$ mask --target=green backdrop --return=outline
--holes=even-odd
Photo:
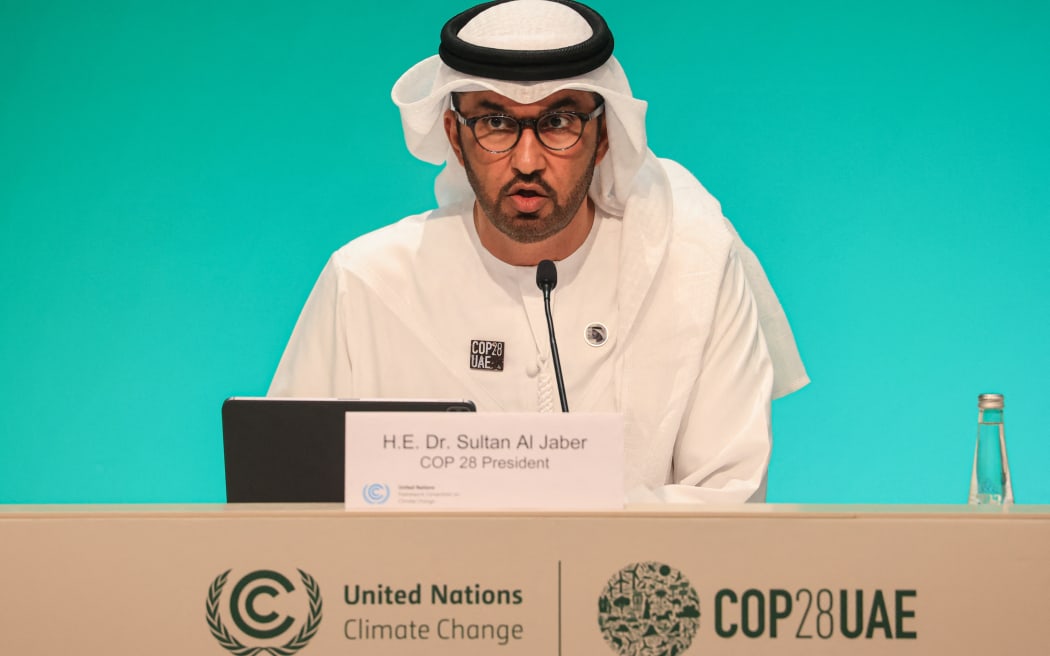
[[[466,4],[447,0],[399,3],[226,1],[0,1],[0,503],[223,501],[220,404],[227,395],[262,395],[310,286],[331,251],[360,233],[432,206],[433,167],[414,161],[405,150],[389,89],[405,68],[436,51],[438,28]],[[595,1],[617,35],[617,52],[638,95],[650,101],[650,142],[657,154],[684,162],[714,194],[763,263],[789,314],[813,384],[774,405],[775,450],[770,476],[771,502],[955,503],[966,500],[975,432],[977,393],[1003,391],[1015,490],[1019,502],[1050,503],[1050,405],[1043,396],[1049,362],[1050,280],[1044,255],[1050,241],[1050,3],[1039,1],[734,2],[718,3]]]

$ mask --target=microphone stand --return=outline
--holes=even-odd
[[[550,295],[557,282],[557,271],[554,262],[550,260],[542,260],[537,267],[537,286],[543,291],[544,305],[553,360],[561,408],[564,413],[569,412],[556,340],[550,304]]]

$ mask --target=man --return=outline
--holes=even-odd
[[[435,184],[440,207],[357,239],[333,254],[307,302],[270,388],[272,396],[470,398],[484,411],[556,411],[558,394],[535,265],[546,259],[557,261],[558,281],[552,300],[568,401],[574,411],[616,411],[625,415],[626,484],[631,499],[733,502],[763,499],[770,448],[770,399],[808,383],[785,319],[757,263],[728,226],[716,201],[677,163],[658,160],[646,147],[643,102],[632,97],[604,20],[592,9],[569,0],[501,0],[471,8],[444,25],[439,53],[409,69],[393,88],[410,152],[427,162],[448,163]],[[753,286],[757,284],[764,313],[756,305]]]

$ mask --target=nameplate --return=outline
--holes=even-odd
[[[419,413],[349,412],[346,416],[346,509],[399,510],[405,511],[518,509],[563,510],[621,509],[624,503],[624,452],[622,415],[610,413]]]

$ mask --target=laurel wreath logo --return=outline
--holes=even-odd
[[[209,588],[206,605],[206,616],[210,632],[222,646],[236,656],[257,656],[261,654],[269,654],[273,656],[291,656],[307,645],[316,633],[322,619],[322,601],[319,586],[314,578],[299,568],[300,578],[307,591],[309,599],[309,612],[306,621],[295,637],[282,646],[258,647],[248,646],[242,643],[227,630],[220,617],[219,602],[223,588],[226,584],[230,570],[225,571],[214,580]]]
[[[363,497],[366,502],[370,504],[383,504],[390,498],[390,491],[389,486],[379,483],[365,485],[362,491]]]

